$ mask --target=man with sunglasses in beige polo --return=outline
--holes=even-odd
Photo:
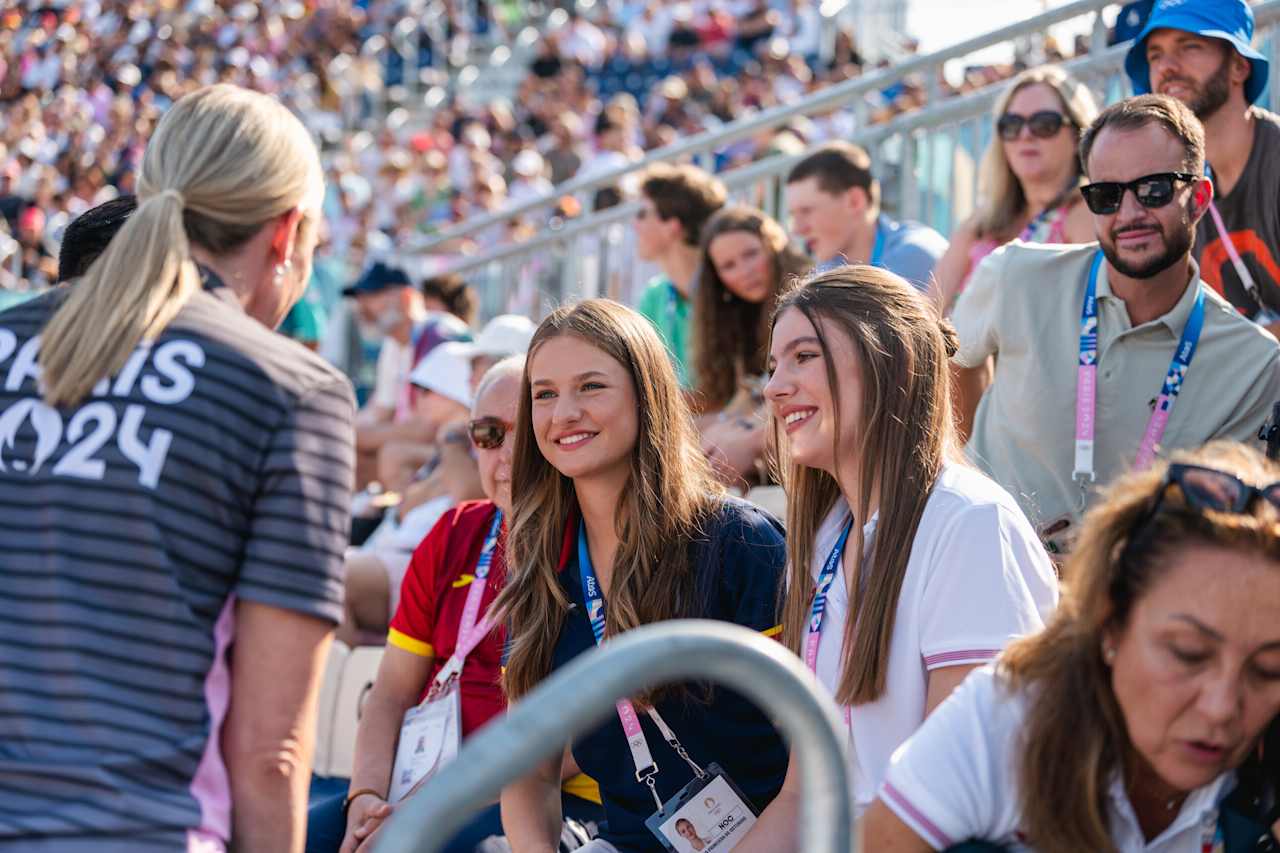
[[[1013,494],[1052,550],[1066,551],[1082,512],[1105,484],[1121,473],[1176,448],[1197,446],[1213,438],[1253,439],[1280,393],[1280,344],[1203,283],[1191,252],[1197,225],[1213,197],[1212,183],[1203,178],[1205,132],[1189,108],[1171,97],[1146,94],[1105,109],[1083,136],[1080,156],[1090,183],[1081,189],[1094,220],[1097,244],[1058,246],[1013,243],[993,253],[976,270],[952,317],[962,339],[956,366],[991,378],[978,406],[967,450],[971,459]]]

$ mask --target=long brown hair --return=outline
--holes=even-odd
[[[606,634],[611,636],[640,625],[694,614],[697,591],[688,546],[723,493],[699,448],[692,417],[663,344],[645,318],[611,299],[591,299],[553,311],[540,325],[532,338],[523,375],[512,461],[513,516],[508,541],[508,577],[493,610],[509,625],[510,652],[502,684],[512,699],[526,694],[551,672],[552,655],[569,603],[557,578],[567,527],[578,510],[573,481],[556,470],[539,451],[533,431],[530,369],[543,343],[570,334],[608,354],[628,371],[636,393],[638,429],[628,480],[615,519],[619,542],[606,615]]]
[[[1145,471],[1129,474],[1115,482],[1084,520],[1078,543],[1066,566],[1063,595],[1052,620],[1044,632],[1013,642],[998,660],[1013,689],[1029,699],[1018,766],[1022,829],[1030,846],[1044,853],[1071,853],[1086,850],[1114,853],[1106,810],[1107,789],[1131,743],[1101,650],[1105,635],[1125,626],[1134,605],[1160,577],[1170,555],[1190,544],[1208,544],[1258,553],[1280,562],[1280,517],[1265,501],[1257,501],[1253,511],[1242,514],[1199,513],[1188,508],[1179,489],[1162,487],[1168,463],[1160,463]],[[1280,480],[1280,467],[1245,445],[1222,441],[1173,455],[1173,461],[1194,463],[1222,470],[1258,484]],[[1269,751],[1260,761],[1255,753],[1238,772],[1242,781],[1252,778],[1279,779],[1280,757]],[[1264,737],[1270,744],[1280,743],[1280,721],[1272,720]],[[1163,493],[1158,512],[1142,523]]]
[[[854,529],[854,554],[865,554],[861,525],[868,520],[870,498],[878,488],[880,520],[868,562],[859,557],[856,569],[845,574],[854,604],[843,638],[843,674],[835,698],[844,705],[876,701],[885,691],[890,648],[899,596],[916,531],[930,493],[944,463],[960,458],[951,406],[948,360],[957,348],[955,332],[919,292],[899,276],[878,268],[861,265],[843,267],[813,278],[780,298],[777,317],[790,310],[799,311],[812,323],[824,354],[828,381],[836,411],[836,436],[840,434],[839,416],[840,372],[846,366],[835,364],[826,337],[837,329],[852,342],[863,395],[856,447],[835,447],[837,458],[851,454],[861,461]],[[788,647],[799,653],[806,631],[814,590],[811,568],[817,529],[842,493],[832,474],[785,460],[785,443],[778,440],[775,420],[775,439],[783,450],[783,479],[788,494],[787,537],[789,584],[783,607],[783,635]],[[865,595],[852,595],[865,583]]]
[[[704,409],[714,411],[724,408],[734,396],[741,378],[761,373],[765,370],[769,331],[778,296],[792,279],[802,275],[812,264],[798,248],[791,245],[782,226],[763,212],[745,205],[734,205],[716,213],[703,229],[700,271],[693,306],[693,360],[695,371],[695,388]],[[725,286],[709,253],[711,242],[719,236],[736,231],[758,237],[771,259],[772,291],[762,303],[753,303],[737,298]]]

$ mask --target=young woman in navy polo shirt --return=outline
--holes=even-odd
[[[507,586],[493,607],[508,619],[510,650],[503,682],[510,698],[517,701],[554,670],[597,645],[597,641],[644,624],[675,618],[717,618],[773,634],[785,555],[779,523],[753,506],[726,497],[708,470],[672,366],[659,338],[642,316],[609,300],[588,300],[552,313],[540,326],[531,343],[520,402],[513,465],[514,504]],[[708,767],[716,763],[754,809],[765,808],[781,786],[787,760],[784,745],[764,715],[737,693],[717,687],[674,685],[635,698],[616,716],[572,742],[572,754],[580,768],[599,782],[608,828],[591,850],[658,851],[665,848],[644,822],[685,787],[715,775]],[[508,787],[501,796],[504,828],[515,853],[555,851],[560,763],[558,758]],[[641,731],[648,754],[643,759],[629,746],[626,732]],[[687,763],[668,743],[668,734],[681,742],[691,761]],[[649,757],[661,772],[637,772]]]

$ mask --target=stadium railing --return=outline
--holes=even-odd
[[[566,222],[518,244],[498,246],[469,257],[440,253],[441,240],[459,238],[540,207],[538,200],[489,216],[479,217],[441,234],[424,246],[406,247],[399,260],[423,274],[458,272],[479,290],[484,312],[520,311],[535,316],[568,299],[602,294],[631,302],[655,269],[636,260],[630,223],[640,206],[632,201]],[[897,217],[921,221],[947,234],[976,204],[979,159],[993,133],[990,112],[1004,85],[996,84],[967,95],[940,100],[876,126],[862,126],[849,138],[867,149],[882,185],[884,209]],[[562,183],[556,194],[588,192],[613,183],[651,163],[706,155],[717,147],[798,116],[816,114],[861,99],[862,94],[927,68],[932,77],[943,62],[969,55],[978,49],[1044,31],[1048,26],[1087,12],[1099,12],[1109,4],[1100,0],[1083,0],[942,51],[910,60],[887,73],[879,73],[831,87],[802,102],[745,119],[715,135],[703,134],[652,153],[637,164],[589,179]],[[785,175],[801,155],[779,155],[719,174],[734,199],[759,206],[776,218],[785,219]],[[1092,52],[1061,65],[1091,87],[1103,102],[1110,103],[1130,93],[1122,65],[1127,44],[1103,47],[1096,26]],[[1280,47],[1280,0],[1269,0],[1254,7],[1256,22],[1255,45],[1274,60]],[[1274,62],[1263,106],[1280,109],[1280,62]]]
[[[572,661],[467,742],[453,762],[396,810],[376,848],[381,853],[431,853],[463,825],[476,810],[494,801],[504,785],[560,753],[573,736],[601,723],[615,708],[616,700],[655,685],[687,680],[712,681],[742,692],[773,720],[797,756],[803,791],[800,820],[802,849],[811,853],[849,853],[854,852],[847,758],[848,746],[836,707],[803,663],[778,643],[740,626],[708,620],[677,620],[637,628]]]

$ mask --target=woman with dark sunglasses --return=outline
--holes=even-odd
[[[1080,134],[1098,114],[1091,91],[1056,66],[1045,66],[1023,72],[1013,80],[994,106],[995,133],[984,155],[979,178],[980,205],[977,213],[953,232],[949,249],[934,269],[941,306],[946,310],[962,291],[974,266],[994,249],[1015,238],[1030,242],[1055,243],[1089,242],[1094,239],[1091,220],[1076,191],[1083,178],[1075,148]]]
[[[1280,773],[1280,510],[1280,467],[1242,444],[1218,442],[1118,480],[1088,517],[1066,570],[1067,588],[1057,614],[1043,633],[1012,644],[994,665],[973,673],[896,755],[865,826],[867,849],[923,853],[975,838],[1006,845],[1008,850],[1065,853],[1080,851],[1275,851],[1276,789]]]
[[[468,427],[486,500],[461,504],[445,513],[414,553],[402,585],[400,602],[391,623],[385,654],[363,710],[357,734],[354,769],[348,794],[312,807],[307,850],[311,853],[350,853],[370,838],[395,808],[393,793],[404,789],[392,776],[405,714],[426,699],[442,673],[456,670],[462,739],[504,710],[506,702],[498,685],[503,631],[488,631],[487,611],[506,581],[505,540],[511,509],[511,426],[514,422],[524,357],[512,357],[493,366],[479,383]],[[484,838],[502,833],[496,803],[441,849],[455,853],[469,852]],[[581,777],[566,787],[562,805],[567,815],[583,819],[599,819],[593,783]]]

